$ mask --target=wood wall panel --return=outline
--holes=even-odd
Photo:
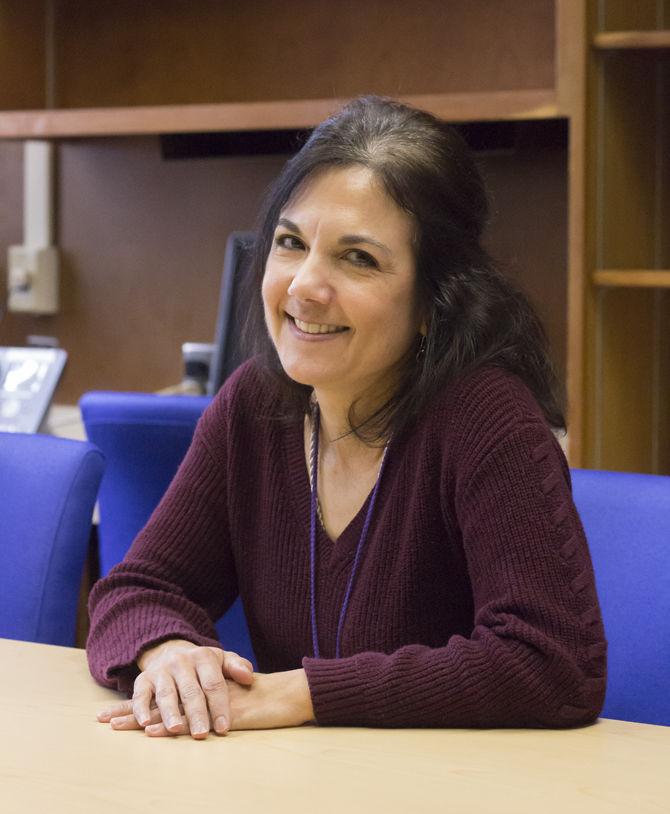
[[[97,0],[94,4],[74,0],[56,0],[56,81],[58,106],[69,107],[141,105],[343,97],[373,92],[393,95],[440,92],[544,88],[554,87],[554,2],[550,0],[417,0],[410,4],[405,0],[296,0],[247,0],[235,3],[218,0],[163,0],[159,3],[130,0]]]
[[[229,231],[251,227],[262,192],[284,162],[282,156],[239,157],[163,162],[157,138],[75,140],[59,146],[59,243],[63,253],[62,312],[53,318],[10,314],[0,323],[0,344],[22,344],[29,333],[55,334],[71,356],[56,398],[60,403],[73,403],[88,389],[156,390],[179,381],[181,373],[180,346],[183,341],[212,341],[224,246]],[[481,160],[493,190],[495,213],[487,243],[509,273],[531,289],[530,294],[547,323],[560,367],[563,363],[565,335],[565,150],[525,149],[521,151],[488,155]],[[15,188],[12,204],[20,212],[20,188]],[[0,157],[13,145],[0,144]],[[7,247],[0,245],[3,258]]]
[[[180,381],[182,341],[211,341],[213,337],[225,242],[230,230],[251,227],[261,193],[282,162],[278,157],[231,158],[212,161],[162,162],[157,138],[80,141],[61,144],[59,151],[59,246],[62,252],[61,313],[50,318],[9,313],[0,325],[0,344],[22,344],[29,333],[54,335],[71,355],[56,400],[73,404],[87,389],[156,390]]]
[[[23,148],[21,143],[8,143],[0,143],[0,345],[11,344],[6,340],[14,333],[10,325],[13,317],[6,315],[7,293],[7,249],[10,245],[21,244],[23,237],[22,199],[23,195],[23,177],[22,164]]]
[[[5,142],[0,145],[0,246],[3,250],[9,245],[20,243],[23,237],[22,231],[23,161],[23,145],[19,142]],[[6,300],[5,292],[6,280],[6,251],[1,251],[0,256],[0,315],[3,311]]]
[[[533,147],[529,145],[514,155],[489,155],[482,166],[491,191],[493,219],[487,242],[503,271],[522,287],[540,315],[548,335],[552,355],[561,379],[565,380],[567,345],[567,153],[564,147]]]
[[[0,109],[17,110],[39,108],[45,106],[45,12],[46,0],[1,0],[0,5]]]

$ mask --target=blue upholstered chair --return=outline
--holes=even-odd
[[[124,557],[134,538],[144,525],[166,490],[189,446],[198,419],[212,398],[205,396],[164,396],[144,393],[90,392],[81,397],[80,406],[88,438],[104,452],[107,464],[99,495],[99,529],[100,569],[103,576]],[[217,624],[217,631],[224,646],[254,661],[242,606],[239,598]]]
[[[602,471],[572,470],[573,496],[585,529],[593,561],[607,639],[609,643],[607,692],[602,716],[646,723],[670,725],[670,477]]]
[[[100,572],[103,577],[116,564],[122,560],[136,534],[145,524],[167,488],[190,444],[196,423],[211,399],[197,396],[162,396],[144,393],[100,392],[87,392],[79,402],[88,439],[104,452],[107,464],[99,495],[99,540]]]
[[[94,506],[104,466],[103,455],[92,444],[41,435],[0,433],[0,637],[71,646],[75,643],[76,617],[83,569],[88,549]]]

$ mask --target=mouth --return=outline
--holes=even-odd
[[[341,326],[328,324],[307,322],[298,319],[287,313],[286,315],[290,322],[297,327],[297,329],[303,333],[315,335],[318,334],[329,334],[342,333],[349,330],[348,326]]]

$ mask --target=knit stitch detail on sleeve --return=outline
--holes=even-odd
[[[562,452],[554,438],[548,438],[535,446],[531,453],[533,461],[539,466],[544,475],[540,482],[543,493],[552,507],[552,522],[559,540],[558,550],[567,570],[572,576],[569,585],[579,617],[583,640],[579,649],[579,664],[585,675],[580,694],[572,703],[563,705],[558,713],[567,721],[583,720],[594,706],[602,707],[606,677],[606,656],[607,648],[599,604],[595,593],[592,565],[588,549],[584,551],[582,545],[583,531],[573,502],[569,500],[566,491],[558,489],[560,478],[552,461],[558,458],[563,465],[565,477],[569,480],[569,471]]]
[[[547,515],[545,525],[552,554],[560,563],[561,585],[564,593],[563,612],[567,614],[560,626],[569,624],[571,629],[570,660],[581,677],[572,690],[569,703],[564,703],[554,712],[556,726],[588,723],[603,706],[606,681],[606,643],[591,561],[581,522],[571,497],[571,483],[568,465],[560,446],[541,415],[524,412],[523,422],[499,447],[509,446],[515,436],[521,438],[530,462],[524,467],[526,475],[516,486],[521,489],[531,487],[537,496],[536,515],[540,515],[539,506]],[[477,465],[461,488],[465,491],[478,489],[481,472],[495,465],[498,452],[494,447]],[[562,634],[553,642],[565,647]],[[531,517],[526,517],[526,523],[531,524]],[[514,381],[506,385],[514,388]],[[498,470],[500,479],[505,474]]]

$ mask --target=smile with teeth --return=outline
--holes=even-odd
[[[339,333],[349,329],[345,326],[337,326],[325,324],[313,323],[304,322],[294,317],[292,318],[295,324],[302,332],[312,334],[318,334]]]

